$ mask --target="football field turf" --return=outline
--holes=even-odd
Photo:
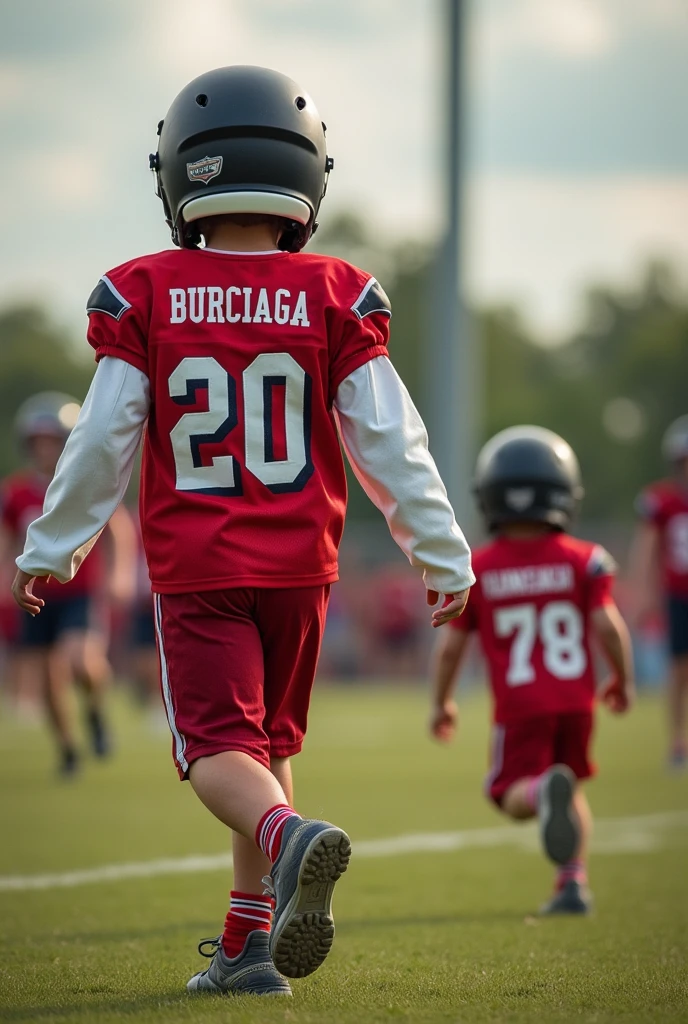
[[[629,718],[614,720],[601,711],[596,749],[601,773],[588,792],[599,824],[590,873],[598,909],[591,919],[538,919],[532,914],[549,892],[552,872],[538,853],[534,829],[509,823],[492,809],[480,794],[487,746],[487,708],[481,697],[464,700],[459,741],[442,749],[425,738],[426,700],[421,691],[354,687],[321,690],[316,697],[306,749],[294,762],[300,811],[332,819],[350,832],[355,856],[334,897],[338,939],[326,965],[309,979],[294,982],[294,1000],[276,1001],[186,996],[185,982],[208,963],[196,954],[197,941],[220,931],[229,889],[225,832],[197,803],[189,786],[177,784],[166,737],[154,737],[121,697],[116,703],[118,754],[109,764],[89,764],[80,781],[62,785],[52,778],[52,753],[42,732],[0,725],[2,776],[0,803],[0,1021],[76,1022],[305,1022],[431,1022],[688,1021],[688,776],[669,775],[663,769],[663,710],[657,699],[645,698]]]

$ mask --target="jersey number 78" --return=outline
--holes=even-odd
[[[494,613],[495,635],[501,638],[513,637],[510,652],[506,681],[509,686],[519,686],[534,682],[536,674],[532,661],[533,651],[538,641],[542,646],[543,665],[554,677],[564,680],[580,678],[587,666],[587,654],[583,644],[584,632],[584,622],[582,614],[575,605],[567,601],[550,601],[539,611],[534,603],[525,603],[496,609]]]

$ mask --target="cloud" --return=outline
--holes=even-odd
[[[0,190],[13,198],[2,221],[7,236],[19,240],[0,254],[2,298],[26,291],[49,297],[81,326],[84,298],[101,272],[139,253],[165,247],[169,239],[147,167],[147,154],[155,145],[155,127],[178,91],[195,75],[226,62],[275,66],[304,84],[328,125],[328,146],[336,161],[322,220],[339,208],[361,212],[377,232],[398,238],[435,236],[442,228],[443,48],[442,5],[420,0],[347,0],[347,4],[324,4],[319,0],[202,0],[120,0],[104,6],[84,0],[27,0],[11,10],[0,47],[0,127],[6,158],[0,165]],[[688,177],[688,133],[683,132],[687,23],[684,0],[475,0],[471,6],[469,123],[465,139],[473,182],[470,194],[472,289],[482,297],[519,296],[545,331],[560,331],[575,313],[575,290],[593,276],[629,277],[647,252],[666,252],[688,267],[688,254],[679,229]]]
[[[588,286],[599,281],[625,286],[639,278],[649,257],[666,258],[677,267],[688,284],[688,177],[573,177],[534,175],[487,175],[473,181],[468,192],[468,259],[470,292],[482,302],[510,298],[523,308],[544,337],[555,339],[565,333],[581,314],[581,295]]]
[[[575,60],[598,58],[610,52],[618,40],[617,26],[603,4],[585,0],[522,0],[522,2],[503,4],[495,10],[491,18],[475,19],[484,31],[486,48],[491,60],[498,60],[509,53],[533,50]]]

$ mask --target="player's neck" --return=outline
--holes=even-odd
[[[213,231],[208,233],[206,240],[207,247],[216,250],[236,252],[262,252],[277,249],[279,236],[277,228],[270,224],[262,224],[243,226],[233,223],[220,223]]]

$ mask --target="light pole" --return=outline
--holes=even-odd
[[[465,86],[465,18],[466,0],[445,0],[442,27],[445,43],[443,218],[444,231],[431,277],[429,293],[431,335],[428,339],[428,419],[431,447],[461,526],[469,533],[473,533],[476,517],[470,488],[477,445],[477,425],[480,403],[477,357],[474,335],[464,297],[464,242]]]

